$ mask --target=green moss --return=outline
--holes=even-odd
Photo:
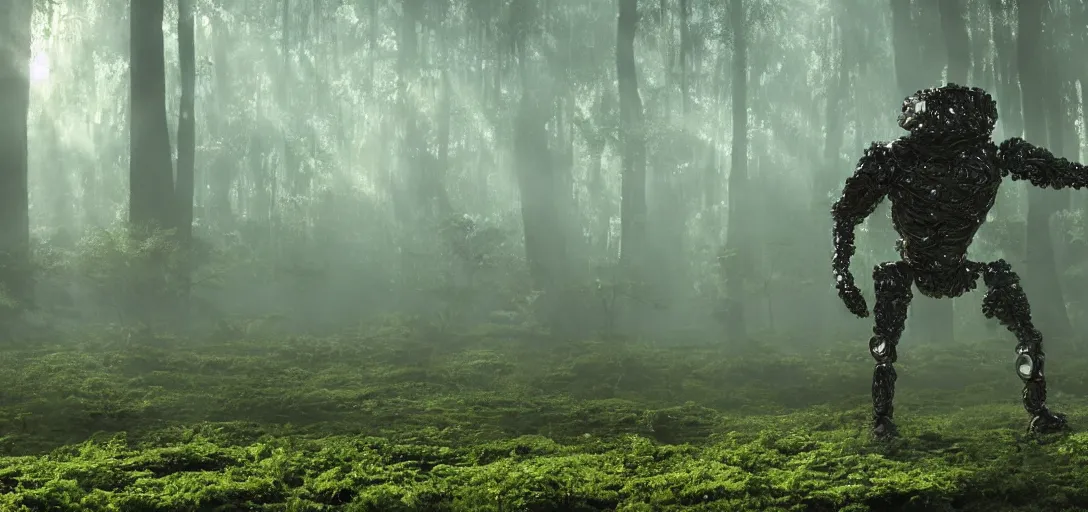
[[[529,333],[487,329],[437,345],[413,338],[410,331],[391,326],[362,330],[357,337],[281,341],[238,340],[207,343],[168,338],[124,347],[108,340],[0,352],[0,380],[8,384],[0,412],[0,510],[124,510],[595,511],[727,510],[732,511],[912,510],[1025,511],[1088,510],[1088,434],[1076,433],[1040,441],[1022,436],[1026,419],[1018,403],[1019,385],[997,347],[918,347],[902,355],[897,406],[903,438],[891,443],[871,443],[866,430],[870,365],[863,348],[846,345],[817,353],[738,354],[721,348],[670,349],[616,340],[558,344]],[[1057,360],[1050,364],[1054,403],[1078,426],[1088,420],[1086,364]]]

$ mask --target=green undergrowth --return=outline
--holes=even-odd
[[[0,355],[0,511],[77,510],[157,511],[326,510],[407,511],[658,511],[681,510],[764,511],[908,510],[1035,511],[1088,510],[1088,434],[1076,433],[1039,439],[1023,435],[1027,420],[1019,404],[1020,384],[1011,370],[1009,343],[901,348],[896,416],[904,437],[888,444],[870,441],[866,428],[872,363],[863,341],[822,349],[786,350],[767,347],[673,346],[627,340],[556,342],[531,332],[490,326],[435,342],[395,324],[339,337],[277,339],[240,335],[238,340],[197,341],[165,337],[135,341],[125,336],[89,336],[81,343],[8,347]],[[1088,361],[1050,359],[1051,403],[1079,427],[1088,421]]]

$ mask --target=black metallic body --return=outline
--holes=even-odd
[[[997,146],[989,139],[997,117],[995,101],[981,89],[951,85],[920,91],[905,100],[898,124],[911,133],[891,143],[874,143],[866,150],[832,210],[834,245],[833,269],[838,293],[850,311],[860,317],[868,317],[868,309],[848,267],[855,250],[854,228],[870,215],[885,197],[890,199],[894,229],[901,235],[897,244],[902,260],[879,264],[873,271],[876,298],[874,335],[870,340],[870,351],[876,362],[873,379],[873,433],[880,438],[897,434],[892,418],[897,344],[903,331],[914,285],[924,295],[936,298],[955,297],[975,288],[980,277],[988,289],[981,308],[986,317],[996,318],[1017,337],[1016,372],[1024,383],[1023,404],[1030,416],[1029,429],[1040,434],[1065,429],[1065,417],[1047,410],[1042,336],[1032,323],[1029,303],[1017,276],[1003,259],[988,264],[966,260],[967,249],[995,201],[1003,177],[1029,181],[1036,186],[1056,188],[1088,186],[1088,169],[1015,137]]]

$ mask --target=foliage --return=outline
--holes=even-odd
[[[869,362],[863,347],[841,345],[826,351],[783,352],[762,348],[739,352],[715,346],[668,348],[625,340],[548,343],[537,333],[499,325],[484,326],[436,344],[419,337],[425,333],[392,319],[351,336],[273,341],[249,337],[213,342],[167,337],[118,344],[108,333],[73,344],[10,348],[1,354],[0,378],[9,383],[0,413],[0,508],[7,510],[593,510],[912,510],[1035,511],[1072,509],[1088,505],[1084,471],[1088,437],[1079,433],[1043,442],[1020,438],[1025,419],[1018,403],[1019,383],[1008,369],[1006,354],[990,345],[917,347],[901,360],[898,412],[905,438],[893,444],[874,444],[866,438]],[[1052,400],[1077,423],[1088,420],[1084,363],[1054,360]]]
[[[200,240],[194,240],[189,250],[182,249],[172,230],[158,229],[134,232],[122,224],[110,227],[91,231],[68,249],[54,245],[42,246],[35,254],[36,269],[40,280],[62,293],[82,295],[101,308],[100,312],[115,315],[116,321],[124,325],[141,324],[148,325],[177,314],[164,309],[171,301],[194,288],[215,286],[222,262],[211,248]],[[51,305],[56,306],[65,304],[53,298]]]
[[[440,249],[434,266],[445,269],[438,277],[432,291],[441,303],[435,315],[435,325],[442,332],[466,327],[485,320],[497,311],[510,311],[517,298],[527,292],[518,278],[523,270],[523,259],[517,253],[519,247],[511,241],[511,236],[493,220],[467,214],[455,214],[444,219],[437,226]]]
[[[478,272],[483,269],[494,268],[498,263],[498,259],[502,256],[501,251],[507,243],[509,237],[497,227],[483,223],[468,214],[450,216],[439,228],[442,238],[449,253],[460,266],[469,286],[473,286]]]

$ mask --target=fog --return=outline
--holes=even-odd
[[[1071,0],[278,0],[0,0],[0,474],[0,510],[191,510],[327,510],[351,504],[359,510],[691,510],[698,504],[732,510],[869,510],[946,509],[1011,510],[1013,497],[1032,509],[1086,506],[1083,437],[1005,453],[1047,397],[1035,344],[1018,360],[1014,335],[982,313],[987,283],[951,300],[914,293],[898,355],[902,374],[896,419],[907,441],[888,452],[868,448],[858,427],[890,422],[893,372],[869,346],[874,315],[874,267],[901,258],[887,200],[858,227],[851,269],[870,309],[863,320],[852,315],[836,292],[832,209],[868,147],[909,135],[899,123],[905,97],[950,83],[982,88],[997,101],[996,144],[1016,136],[1071,161],[1088,161],[1088,3]],[[1047,189],[1007,178],[966,255],[973,262],[1007,261],[1019,276],[1050,359],[1051,401],[1072,411],[1070,425],[1088,420],[1088,360],[1081,349],[1088,329],[1088,191]],[[1021,313],[1013,283],[998,306]]]
[[[1083,143],[1082,70],[1072,55],[1084,49],[1084,8],[1075,2],[1056,2],[1045,14],[1046,35],[1018,43],[1018,11],[1013,2],[926,3],[831,1],[641,3],[636,26],[627,27],[614,2],[237,2],[194,1],[194,147],[183,147],[179,126],[182,86],[177,7],[171,2],[162,21],[163,61],[150,49],[142,77],[130,74],[130,48],[154,48],[157,33],[155,14],[133,23],[125,1],[44,2],[33,14],[29,82],[29,217],[37,268],[33,314],[56,326],[106,322],[150,326],[181,317],[186,328],[229,328],[261,318],[291,332],[331,333],[392,314],[447,330],[496,321],[533,322],[558,336],[577,337],[599,332],[737,344],[757,338],[796,346],[867,337],[869,323],[852,318],[835,297],[830,270],[830,207],[867,144],[906,134],[894,123],[903,97],[950,81],[984,88],[996,98],[1001,114],[994,140],[1020,135],[1076,161]],[[1045,334],[1064,337],[1083,330],[1083,196],[1065,191],[1035,194],[1010,181],[970,250],[973,260],[1008,259],[1020,272]],[[119,269],[150,258],[120,236],[133,199],[149,204],[143,217],[171,228],[184,200],[182,160],[193,152],[192,241],[180,247],[192,278],[162,283],[170,292],[139,286]],[[904,343],[917,339],[964,340],[991,336],[977,292],[942,302],[916,294]],[[871,267],[897,257],[886,203],[860,228],[853,270],[872,304]],[[1052,258],[1025,259],[1028,211],[1047,210]],[[1045,98],[1021,100],[1023,53],[1047,76]],[[165,73],[164,103],[133,97],[129,88],[155,82],[155,73]],[[151,306],[151,295],[177,295],[182,286],[186,300]],[[159,187],[169,145],[174,186]],[[149,184],[130,188],[130,176],[151,176]]]

